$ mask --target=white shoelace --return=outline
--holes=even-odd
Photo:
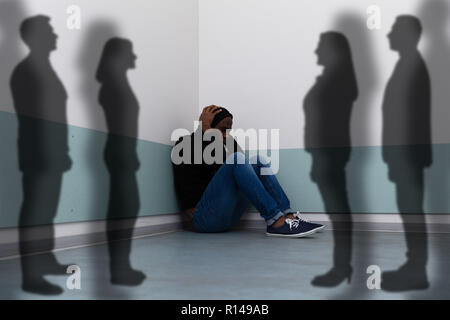
[[[299,225],[300,221],[297,219],[294,220],[287,218],[286,217],[285,221],[288,225],[289,223],[290,230],[292,230],[292,228],[297,228]]]
[[[301,214],[300,211],[296,211],[298,212],[293,213],[293,216],[297,219],[304,222],[308,222],[308,223],[311,221],[301,218]]]

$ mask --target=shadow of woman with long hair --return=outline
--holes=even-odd
[[[146,277],[144,273],[133,269],[130,262],[132,238],[135,223],[140,207],[140,203],[136,173],[140,165],[137,153],[137,144],[139,104],[127,77],[127,70],[135,68],[136,55],[134,54],[131,41],[119,38],[112,38],[105,43],[97,72],[97,79],[100,83],[99,102],[104,111],[108,129],[108,136],[104,153],[104,159],[110,175],[110,190],[107,214],[107,233],[110,261],[111,283],[122,285],[140,285]],[[119,223],[121,228],[116,228]]]
[[[358,91],[350,47],[347,39],[343,34],[335,32],[326,32],[321,35],[320,40],[316,53],[318,57],[318,64],[324,67],[322,75],[318,76],[315,83],[304,99],[305,127],[305,148],[312,158],[311,179],[318,185],[326,210],[332,220],[334,241],[333,266],[326,274],[315,277],[312,282],[313,286],[334,287],[346,280],[350,281],[352,272],[351,262],[352,244],[352,229],[351,212],[347,193],[346,166],[350,158],[351,151],[350,132],[350,119],[353,105],[358,95]],[[336,220],[334,213],[347,214],[348,218],[341,221]]]

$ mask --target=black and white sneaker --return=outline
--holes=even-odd
[[[313,224],[303,221],[296,219],[292,219],[286,218],[284,224],[279,227],[268,226],[266,234],[267,236],[286,237],[291,237],[296,238],[305,237],[314,233],[317,232],[317,228]]]
[[[296,212],[292,212],[293,216],[297,219],[311,224],[315,227],[317,232],[321,232],[325,227],[324,225],[311,222],[308,220],[304,219],[301,217],[301,213],[298,211]]]

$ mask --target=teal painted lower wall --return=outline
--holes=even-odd
[[[60,201],[55,223],[87,221],[105,219],[109,193],[109,175],[103,159],[103,155],[107,134],[98,131],[69,126],[69,141],[70,153],[73,163],[72,169],[64,174]],[[178,212],[173,185],[172,170],[170,156],[171,147],[167,145],[140,140],[138,144],[138,151],[141,167],[137,173],[141,205],[139,215],[143,216],[174,213]],[[19,170],[17,150],[17,120],[16,115],[0,111],[0,227],[14,227],[18,225],[18,219],[22,198],[22,174]]]
[[[398,213],[396,198],[396,187],[388,178],[388,169],[382,158],[382,152],[381,147],[353,147],[351,157],[346,169],[348,193],[351,211],[355,213]],[[292,208],[306,212],[326,212],[317,185],[310,179],[311,156],[302,149],[280,150],[280,169],[278,175],[279,180],[285,189],[291,201]],[[424,209],[426,213],[439,214],[445,214],[450,213],[450,144],[435,144],[433,148],[433,164],[424,171]]]
[[[70,154],[73,161],[72,169],[64,174],[61,198],[55,223],[87,221],[105,219],[109,188],[109,176],[103,160],[103,151],[106,139],[106,133],[93,130],[70,126],[69,131]],[[351,160],[347,168],[348,193],[352,211],[359,213],[397,213],[394,184],[387,178],[387,168],[382,160],[380,147],[357,147],[352,150]],[[137,174],[141,203],[140,216],[175,213],[179,211],[174,192],[172,170],[170,158],[171,146],[147,141],[138,141],[138,151],[141,167]],[[17,120],[14,114],[0,112],[0,227],[14,227],[18,225],[18,216],[22,198],[21,173],[18,168],[17,147]],[[278,178],[291,200],[292,208],[306,212],[324,212],[322,200],[316,184],[310,180],[311,156],[302,149],[280,149],[280,168]],[[433,146],[433,165],[425,171],[425,209],[427,213],[441,214],[450,213],[450,144]]]

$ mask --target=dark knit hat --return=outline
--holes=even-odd
[[[225,118],[229,117],[233,118],[232,114],[225,108],[223,107],[218,108],[222,110],[217,113],[216,114],[211,124],[211,128],[215,128],[215,127],[219,122]]]

